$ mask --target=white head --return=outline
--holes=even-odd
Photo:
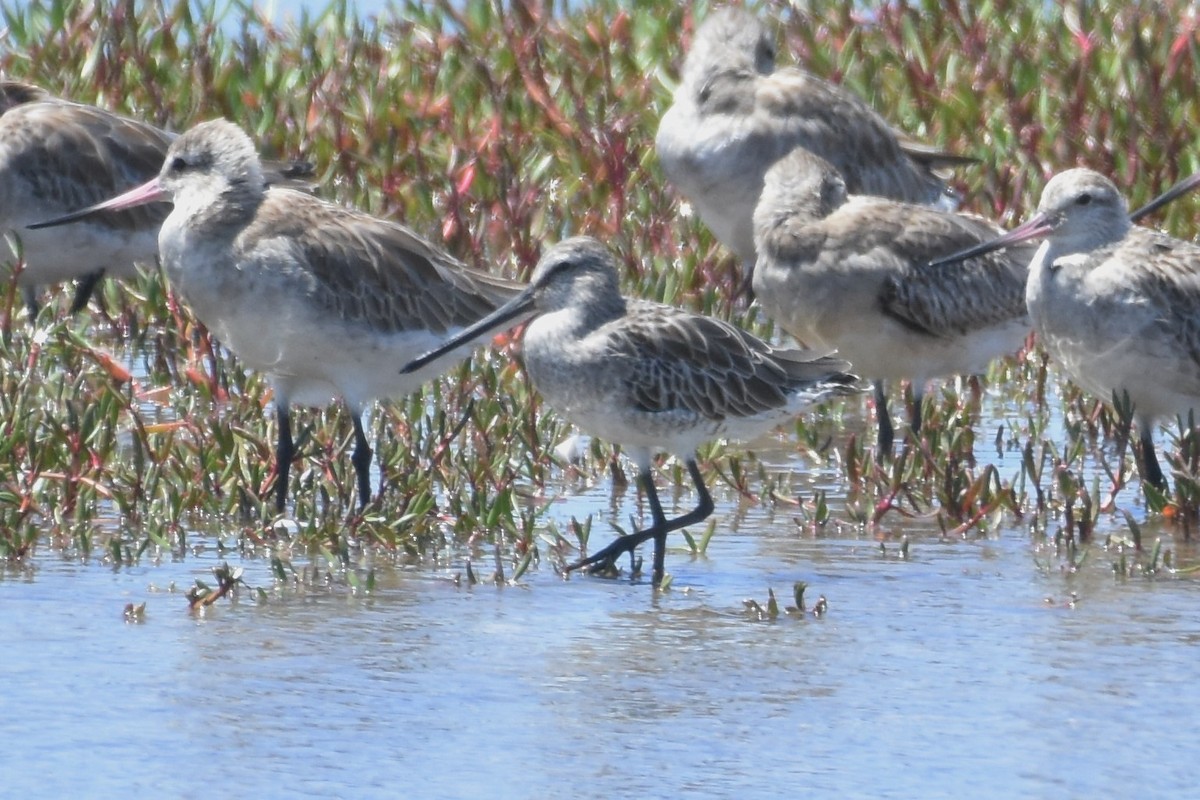
[[[716,74],[723,72],[745,72],[749,77],[769,74],[775,70],[776,47],[774,37],[757,17],[743,9],[730,7],[711,12],[699,28],[684,63],[683,79],[695,92],[711,81]]]
[[[1050,180],[1043,191],[1037,212],[1020,226],[988,242],[930,261],[932,267],[960,261],[1022,242],[1042,238],[1049,240],[1050,259],[1081,253],[1088,253],[1096,249],[1122,240],[1133,226],[1125,201],[1116,187],[1109,179],[1091,169],[1075,168],[1058,174]]]
[[[198,124],[177,138],[169,147],[158,180],[159,187],[174,198],[177,213],[222,219],[230,217],[243,218],[249,215],[262,200],[265,182],[260,161],[253,142],[238,125],[223,119],[217,119]]]
[[[1131,228],[1126,201],[1117,188],[1108,178],[1092,170],[1079,168],[1065,171],[1054,176],[1043,190],[1036,217],[1021,227],[1027,226],[1040,219],[1048,228],[1055,252],[1061,254],[1088,252],[1096,248],[1121,240]]]
[[[211,223],[241,224],[248,220],[261,202],[266,190],[263,170],[253,143],[240,127],[228,121],[219,119],[199,124],[174,140],[168,149],[159,175],[146,183],[113,198],[51,220],[27,226],[36,229],[75,222],[106,211],[118,211],[168,199],[174,201],[173,217],[183,214],[192,225]]]

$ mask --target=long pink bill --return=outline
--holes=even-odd
[[[1181,181],[1146,204],[1131,213],[1130,220],[1136,222],[1185,194],[1200,186],[1200,173],[1197,173]]]
[[[991,240],[928,262],[928,266],[934,267],[952,264],[985,254],[1025,241],[1045,236],[1056,228],[1059,220],[1044,213],[1038,213],[1020,226]]]
[[[28,225],[28,229],[42,229],[67,224],[85,219],[103,212],[123,210],[146,204],[169,200],[157,177],[144,184],[113,198],[77,211],[49,220]]]

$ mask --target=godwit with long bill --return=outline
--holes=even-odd
[[[160,255],[169,282],[199,318],[246,366],[267,374],[274,389],[278,421],[276,508],[284,510],[290,465],[295,455],[289,412],[290,404],[323,405],[340,396],[352,414],[355,444],[352,456],[361,507],[371,499],[369,469],[372,453],[361,422],[366,405],[374,399],[408,395],[465,351],[465,345],[413,375],[400,375],[399,367],[490,313],[517,294],[519,287],[506,280],[468,268],[407,228],[285,187],[266,187],[254,144],[236,124],[216,119],[196,126],[171,143],[158,177],[125,194],[48,224],[59,224],[169,199],[175,204],[157,236]]]
[[[1139,470],[1144,480],[1162,490],[1168,485],[1155,453],[1153,431],[1155,420],[1177,415],[1185,419],[1200,406],[1200,246],[1133,224],[1120,191],[1107,177],[1088,169],[1070,169],[1053,177],[1044,189],[1036,213],[1022,225],[982,245],[939,259],[939,263],[948,264],[1030,240],[1043,239],[1030,264],[1025,299],[1034,328],[1052,360],[1077,384],[1102,400],[1128,398],[1139,432]],[[1166,193],[1168,201],[1183,194],[1178,185]],[[1163,205],[1156,200],[1140,211],[1143,215]]]
[[[135,275],[139,264],[152,266],[158,251],[158,230],[171,209],[168,201],[96,214],[70,228],[56,231],[30,230],[26,226],[102,201],[157,175],[174,135],[149,124],[90,105],[61,99],[36,86],[14,81],[0,81],[0,230],[15,232],[21,240],[24,269],[17,280],[30,315],[36,317],[38,287],[77,279],[78,283],[71,307],[72,314],[83,308],[101,277],[129,278]],[[266,173],[267,182],[292,181],[310,176],[311,166],[302,162],[283,164],[268,162]]]
[[[608,566],[650,538],[655,542],[652,579],[656,586],[663,579],[666,534],[703,520],[713,512],[713,504],[696,460],[696,447],[713,438],[747,439],[767,431],[825,398],[854,392],[855,377],[844,360],[811,352],[778,348],[727,322],[657,303],[621,296],[616,264],[609,248],[591,237],[575,237],[557,244],[543,254],[525,290],[494,313],[405,367],[405,372],[424,370],[426,365],[500,325],[534,314],[522,341],[523,362],[534,385],[553,408],[585,431],[619,444],[638,467],[638,481],[650,505],[652,525],[619,538],[609,546],[566,567],[567,571]],[[663,449],[683,459],[699,497],[695,509],[670,520],[664,515],[652,477],[652,456]]]

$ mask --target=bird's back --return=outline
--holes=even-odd
[[[71,211],[97,203],[157,175],[172,137],[153,126],[90,106],[52,98],[24,103],[11,108],[0,117],[0,171],[10,188],[4,210],[6,217]],[[167,204],[155,204],[100,216],[102,222],[114,228],[128,230],[158,226],[169,211]]]
[[[851,194],[871,195],[915,203],[953,207],[953,202],[940,171],[947,165],[971,160],[916,143],[904,138],[877,112],[850,90],[824,80],[798,68],[782,69],[758,80],[755,112],[778,130],[780,155],[800,146],[832,163],[842,175]]]
[[[1025,307],[1025,275],[1034,247],[1026,245],[946,266],[930,267],[931,258],[992,239],[1000,230],[988,221],[968,215],[876,198],[854,198],[824,218],[815,220],[776,214],[780,221],[772,229],[759,229],[760,254],[754,277],[756,294],[767,313],[805,344],[836,348],[868,377],[921,379],[979,369],[993,358],[1017,351],[1030,328]]]
[[[728,322],[648,301],[629,300],[626,313],[578,336],[563,336],[570,328],[567,310],[541,316],[531,323],[525,338],[526,363],[535,384],[552,406],[594,435],[633,446],[670,449],[681,453],[714,436],[746,438],[763,432],[825,397],[850,392],[855,381],[845,360],[794,350],[781,350]]]

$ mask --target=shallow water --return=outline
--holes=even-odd
[[[147,797],[280,796],[546,797],[685,796],[1006,797],[1152,796],[1190,790],[1194,781],[1195,667],[1200,639],[1200,583],[1179,573],[1117,580],[1110,567],[1119,555],[1094,544],[1079,571],[1017,521],[987,538],[943,540],[931,519],[892,523],[911,537],[907,560],[896,543],[832,528],[824,537],[800,530],[786,507],[742,506],[718,490],[718,532],[704,557],[691,557],[676,534],[667,561],[674,587],[657,594],[643,581],[557,577],[547,562],[527,573],[517,586],[465,585],[462,553],[444,567],[375,565],[375,592],[356,595],[342,575],[304,587],[274,584],[265,558],[237,561],[266,600],[246,591],[198,616],[187,613],[183,591],[221,560],[213,547],[127,569],[67,560],[45,550],[26,568],[0,573],[3,794],[14,797],[103,796]],[[554,520],[596,513],[592,540],[601,545],[638,510],[632,489],[614,500],[605,480],[552,506]],[[766,606],[768,586],[786,606],[795,580],[806,581],[809,612],[762,622],[742,605],[746,597]],[[798,471],[797,484],[838,491],[837,473],[763,444],[759,455]],[[1195,564],[1197,552],[1149,524],[1148,535],[1166,535],[1176,565]],[[123,607],[146,602],[145,622],[126,624]],[[476,573],[491,573],[490,553],[476,554]],[[819,595],[829,602],[823,617],[810,612]],[[1124,520],[1101,518],[1108,530],[1123,530]]]

